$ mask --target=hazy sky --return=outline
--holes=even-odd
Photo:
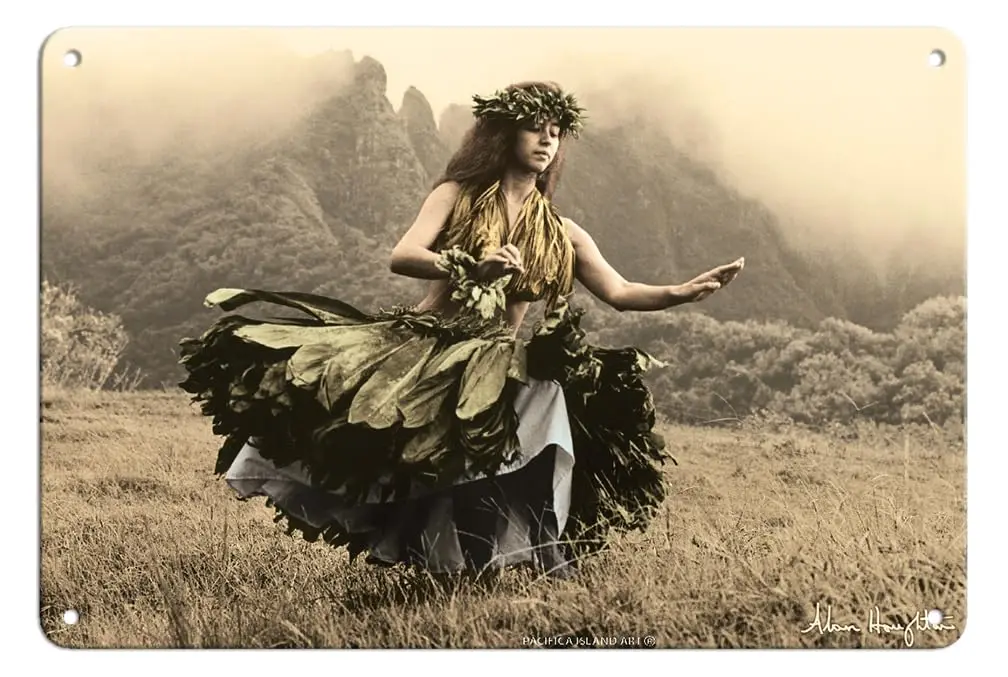
[[[186,92],[193,105],[173,108],[162,99],[158,119],[143,121],[150,134],[169,128],[173,110],[183,117],[195,109],[214,110],[213,100],[246,98],[245,109],[268,117],[284,106],[283,74],[270,69],[271,43],[306,54],[349,48],[356,59],[369,54],[384,64],[388,75],[387,96],[397,108],[406,88],[414,85],[427,96],[437,116],[449,102],[469,104],[472,93],[488,93],[513,81],[536,78],[556,80],[574,92],[607,91],[628,109],[645,106],[664,121],[670,135],[714,166],[731,183],[771,205],[789,230],[882,243],[909,229],[961,245],[965,226],[965,57],[955,37],[941,29],[759,29],[593,28],[589,29],[411,28],[343,29],[304,28],[219,31],[215,29],[158,29],[139,36],[122,31],[66,31],[49,40],[43,60],[43,84],[68,78],[59,60],[68,47],[78,47],[84,56],[80,72],[90,67],[89,87],[101,86],[109,106],[122,97],[150,101],[159,88]],[[943,68],[930,67],[927,56],[938,47],[949,56]]]

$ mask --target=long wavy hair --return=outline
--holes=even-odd
[[[515,160],[515,146],[520,125],[513,122],[479,118],[465,134],[460,146],[449,161],[443,174],[434,187],[452,180],[466,186],[474,186],[479,190],[487,188],[495,181],[503,177],[505,171]],[[536,179],[536,187],[543,196],[551,200],[559,183],[563,168],[565,155],[565,136],[561,136],[557,152],[549,167]],[[506,90],[528,89],[535,87],[561,93],[561,87],[553,81],[527,81],[509,85]]]

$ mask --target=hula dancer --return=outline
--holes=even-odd
[[[290,533],[348,548],[352,559],[362,552],[371,564],[414,564],[435,572],[494,572],[513,564],[529,564],[551,576],[570,577],[578,555],[602,548],[611,532],[644,528],[665,496],[660,467],[667,458],[663,440],[653,430],[656,411],[641,375],[655,360],[636,348],[604,348],[588,344],[579,325],[582,311],[567,304],[576,278],[596,297],[620,311],[657,311],[705,298],[732,280],[742,268],[743,259],[712,270],[684,284],[648,285],[627,281],[607,263],[586,230],[558,213],[551,200],[562,170],[565,144],[583,128],[584,110],[554,83],[515,84],[489,97],[475,97],[475,123],[389,259],[394,273],[430,280],[429,293],[418,305],[367,313],[337,299],[312,294],[249,289],[218,289],[204,303],[229,311],[257,301],[300,310],[301,316],[266,320],[228,313],[197,339],[183,339],[181,360],[189,374],[181,385],[213,420],[213,432],[224,437],[215,468],[242,499],[265,495]],[[516,336],[531,302],[544,300],[545,312],[529,340]]]

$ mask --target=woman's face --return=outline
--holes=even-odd
[[[538,126],[533,122],[520,128],[517,135],[516,148],[516,160],[521,167],[538,174],[546,170],[553,160],[558,150],[560,141],[560,128],[555,122],[551,121]]]

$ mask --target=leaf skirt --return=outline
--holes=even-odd
[[[641,375],[657,361],[635,348],[610,349],[589,345],[579,324],[583,312],[562,303],[537,325],[530,340],[515,338],[505,324],[466,313],[453,318],[402,308],[367,314],[337,299],[305,293],[223,288],[209,295],[204,303],[230,312],[257,301],[299,314],[261,318],[231,312],[219,318],[201,337],[182,339],[180,362],[188,373],[180,385],[212,420],[212,431],[223,438],[215,468],[243,498],[264,494],[290,532],[348,548],[352,558],[363,551],[375,563],[407,562],[438,571],[506,566],[521,561],[561,573],[568,558],[604,547],[611,532],[646,528],[665,496],[663,481],[664,441],[654,430],[655,406]]]

